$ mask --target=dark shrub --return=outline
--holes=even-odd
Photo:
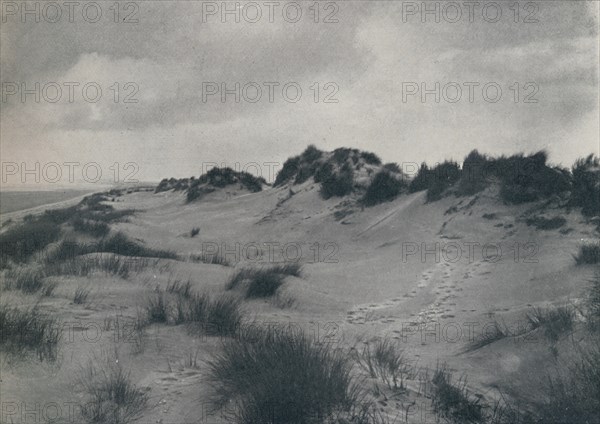
[[[387,164],[383,165],[383,168],[388,171],[399,174],[402,174],[402,171],[400,167],[397,163],[385,163]]]
[[[546,165],[547,155],[543,150],[530,156],[514,155],[508,158],[497,158],[492,165],[493,171],[501,180],[500,196],[505,202],[515,204],[533,201],[570,190],[570,178],[567,171],[556,168],[551,168]]]
[[[488,176],[490,160],[484,155],[479,154],[478,150],[473,150],[464,158],[462,169],[462,174],[458,188],[459,193],[463,195],[473,195],[483,190],[488,184],[487,176]]]
[[[438,200],[441,198],[444,191],[450,187],[460,179],[461,173],[459,166],[456,162],[446,161],[434,167],[431,171],[432,178],[430,178],[430,182],[427,193],[427,202]]]
[[[256,177],[249,173],[245,172],[241,172],[238,176],[240,182],[242,186],[251,192],[258,192],[262,191],[262,185],[267,183],[262,177]]]
[[[314,162],[318,160],[322,157],[323,152],[318,149],[313,145],[311,143],[305,150],[301,155],[301,161],[306,163],[310,163]]]
[[[274,187],[276,187],[284,184],[291,180],[296,174],[298,172],[300,165],[300,157],[296,156],[288,159],[284,163],[282,169],[278,173],[274,183]]]
[[[409,192],[413,193],[416,192],[426,190],[428,189],[431,183],[432,177],[431,171],[425,163],[422,163],[417,174],[411,181],[409,185]]]
[[[333,165],[329,162],[324,162],[315,172],[314,179],[316,183],[321,183],[333,177],[334,173],[334,169]]]
[[[311,162],[309,163],[303,163],[298,170],[298,172],[294,181],[294,184],[300,184],[306,181],[311,177],[314,176],[317,169],[319,165],[318,162]]]
[[[252,278],[247,288],[246,293],[246,298],[270,297],[274,295],[281,285],[283,284],[284,276],[277,273],[269,273],[265,272]]]
[[[583,215],[592,216],[600,215],[600,158],[590,155],[586,158],[577,160],[572,169],[573,183],[571,198],[571,204],[577,206],[581,206]]]
[[[538,229],[545,230],[550,230],[557,229],[565,225],[567,221],[565,218],[557,216],[552,218],[546,218],[542,216],[535,216],[537,217],[527,218],[526,222],[528,226],[534,226]]]
[[[334,196],[341,197],[351,193],[353,188],[353,171],[351,167],[348,163],[344,163],[339,172],[340,173],[333,173],[328,179],[321,181],[321,194],[323,198],[327,199]]]
[[[375,154],[371,152],[363,151],[360,153],[360,157],[368,164],[375,165],[381,165],[381,159]]]
[[[359,152],[357,149],[343,148],[339,148],[335,150],[334,149],[332,159],[336,164],[341,165],[345,164],[351,156],[355,156],[359,154]]]
[[[392,200],[400,194],[402,189],[405,187],[405,183],[401,180],[394,177],[387,171],[379,171],[376,175],[368,187],[362,201],[366,206],[371,206],[388,201]]]
[[[191,239],[192,238],[199,234],[200,230],[200,228],[199,227],[195,227],[191,230],[190,235]]]

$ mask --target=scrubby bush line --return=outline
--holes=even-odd
[[[0,235],[0,267],[6,267],[9,261],[20,263],[26,262],[32,255],[41,251],[52,243],[57,241],[63,233],[62,225],[70,225],[78,232],[87,234],[96,237],[105,237],[109,231],[108,223],[117,221],[134,213],[134,210],[116,210],[110,205],[103,204],[107,199],[103,193],[98,193],[84,198],[78,205],[66,208],[47,210],[43,213],[35,216],[31,215],[26,216],[21,224],[8,229]]]

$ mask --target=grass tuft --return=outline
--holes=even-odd
[[[57,320],[39,312],[37,305],[27,309],[18,308],[2,303],[0,306],[0,350],[12,356],[20,356],[26,352],[35,352],[40,360],[56,360],[58,343],[61,337],[61,331]]]
[[[349,411],[357,404],[358,398],[352,375],[352,362],[349,356],[324,344],[318,344],[300,331],[272,331],[257,329],[250,334],[225,343],[222,350],[209,364],[209,377],[214,390],[213,400],[217,408],[229,405],[227,410],[231,412],[231,420],[238,423],[304,423],[329,422],[341,412]],[[332,422],[353,422],[341,420]]]
[[[561,335],[565,333],[573,330],[575,318],[575,311],[573,307],[566,305],[561,307],[543,309],[538,307],[534,307],[531,312],[527,314],[527,319],[532,328],[537,328],[542,327],[547,338],[554,342],[558,341]]]
[[[90,363],[88,367],[82,370],[79,381],[87,398],[81,409],[81,415],[88,423],[101,423],[126,424],[138,419],[148,403],[148,395],[133,384],[128,373],[117,363],[108,363],[107,367],[100,369]]]

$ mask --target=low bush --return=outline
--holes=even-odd
[[[91,289],[84,287],[80,286],[76,288],[73,301],[76,304],[86,304],[91,291]]]

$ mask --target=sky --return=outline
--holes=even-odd
[[[375,152],[386,162],[431,164],[447,159],[461,160],[472,149],[494,155],[547,150],[553,163],[569,167],[576,158],[599,151],[598,68],[598,2],[565,1],[516,2],[462,2],[347,1],[250,2],[154,1],[120,2],[117,12],[113,1],[81,2],[76,7],[64,2],[3,2],[0,47],[2,91],[0,118],[2,181],[4,189],[29,186],[52,187],[110,182],[157,181],[163,178],[197,176],[216,163],[251,172],[271,180],[286,158],[300,153],[310,143],[325,151],[348,146]]]

